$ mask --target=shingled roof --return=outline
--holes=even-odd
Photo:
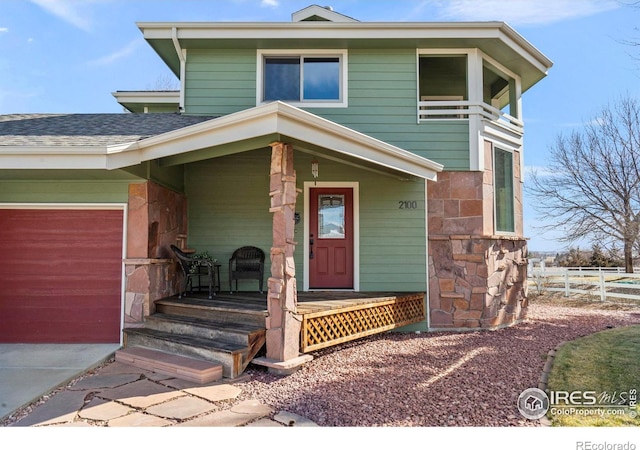
[[[216,118],[215,116],[201,116],[166,113],[144,114],[136,114],[118,113],[116,114],[20,114],[0,115],[0,146],[62,146],[66,147],[81,146],[104,146],[122,144],[136,141],[168,132]]]

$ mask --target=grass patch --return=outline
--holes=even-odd
[[[629,393],[635,390],[635,396],[640,398],[640,324],[601,332],[564,344],[556,354],[547,385],[550,391],[566,391],[570,393],[578,391],[594,391],[599,403],[610,403],[607,401],[601,401],[600,394],[607,393],[614,399],[621,400],[621,395],[629,399]],[[548,416],[554,426],[606,426],[610,427],[629,426],[640,426],[640,411],[636,402],[635,411],[626,409],[625,413],[620,415],[608,413],[604,414],[606,408],[599,408],[595,414],[584,414],[577,411],[572,414],[551,414],[553,404]],[[635,418],[629,411],[635,412]]]

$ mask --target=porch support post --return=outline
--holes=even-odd
[[[283,367],[292,367],[288,362],[300,360],[300,319],[297,315],[297,293],[295,273],[294,254],[295,245],[294,236],[294,220],[296,200],[298,192],[296,188],[296,174],[293,167],[293,149],[291,145],[280,142],[271,143],[272,150],[270,172],[270,210],[273,214],[273,244],[270,252],[271,260],[271,276],[268,280],[268,316],[266,320],[266,359],[276,364],[284,363]]]

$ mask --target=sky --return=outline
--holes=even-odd
[[[312,4],[312,0],[0,0],[0,114],[21,113],[106,113],[123,112],[111,93],[118,90],[140,90],[178,87],[177,80],[143,38],[135,22],[172,21],[290,21],[292,13]],[[629,0],[332,0],[320,4],[331,5],[335,11],[363,21],[505,21],[554,63],[547,77],[524,94],[522,103],[525,126],[525,170],[544,170],[549,150],[558,136],[580,130],[584,124],[596,118],[599,111],[623,96],[640,97],[640,45],[634,46],[628,42],[640,43],[640,2]],[[567,245],[556,240],[561,230],[544,234],[536,225],[542,223],[526,193],[524,203],[525,236],[529,238],[529,250],[556,252],[565,250]],[[586,241],[580,247],[590,246]]]

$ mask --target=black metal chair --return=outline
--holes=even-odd
[[[198,272],[194,273],[191,272],[191,268],[193,264],[198,264],[196,265],[207,267],[207,272],[209,287],[209,300],[215,295],[214,286],[214,266],[213,262],[205,258],[200,258],[191,256],[184,252],[175,245],[170,245],[171,248],[177,258],[183,274],[183,283],[182,288],[179,293],[179,298],[186,294],[188,286],[191,286],[191,290],[193,290],[193,277],[201,275]]]
[[[264,267],[265,255],[264,251],[259,248],[251,246],[246,246],[236,249],[229,260],[229,281],[230,293],[233,293],[233,287],[232,283],[235,279],[237,292],[238,288],[238,280],[243,279],[254,279],[259,281],[259,292],[262,293],[263,289]]]

